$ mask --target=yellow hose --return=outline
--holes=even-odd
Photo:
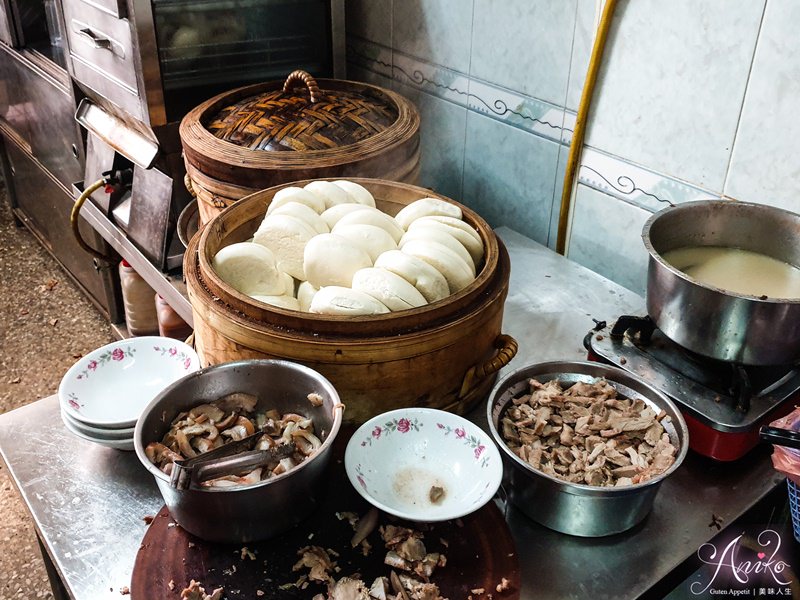
[[[93,248],[83,239],[79,229],[79,216],[83,205],[93,192],[107,184],[105,180],[101,178],[87,187],[75,202],[71,211],[70,222],[73,234],[78,245],[85,251],[98,259],[109,262],[113,262],[113,258],[106,255]]]
[[[593,46],[586,77],[576,117],[575,125],[569,152],[563,185],[556,244],[556,252],[565,255],[566,237],[571,207],[572,192],[584,139],[585,131],[597,76],[616,5],[616,0],[606,0]]]

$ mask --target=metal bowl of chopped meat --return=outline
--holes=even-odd
[[[661,483],[680,466],[688,450],[688,433],[684,419],[673,402],[642,380],[618,368],[590,362],[549,362],[522,367],[508,375],[493,388],[487,408],[490,431],[501,450],[505,467],[503,484],[512,503],[533,520],[556,531],[583,537],[600,537],[628,530],[643,520],[650,511]]]
[[[319,373],[305,366],[283,360],[244,360],[208,367],[186,376],[168,387],[147,406],[138,421],[134,433],[134,444],[138,458],[154,477],[171,515],[180,526],[202,539],[217,542],[245,542],[269,538],[297,524],[312,512],[321,494],[333,442],[340,428],[344,408],[333,385]]]

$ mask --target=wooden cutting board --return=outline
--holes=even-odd
[[[206,542],[190,534],[174,523],[166,507],[162,508],[146,532],[136,559],[131,580],[131,600],[178,599],[181,590],[194,578],[209,592],[216,587],[224,587],[226,600],[243,599],[308,599],[327,590],[323,585],[311,581],[306,589],[279,587],[296,581],[308,569],[291,570],[298,559],[297,550],[310,544],[336,551],[340,555],[334,558],[340,568],[336,578],[359,573],[368,587],[378,575],[389,576],[390,568],[382,563],[386,552],[377,529],[367,538],[373,548],[368,556],[350,546],[353,530],[348,521],[337,519],[336,512],[351,511],[363,516],[371,507],[353,488],[346,476],[342,459],[347,436],[341,432],[328,469],[327,490],[319,507],[307,520],[280,536],[262,542],[229,545]],[[511,534],[500,510],[491,502],[479,510],[458,520],[434,524],[424,531],[424,541],[428,552],[443,552],[447,558],[447,565],[437,569],[431,580],[439,586],[442,596],[451,600],[466,600],[471,594],[474,600],[488,599],[490,592],[495,600],[519,600],[520,576],[517,555]],[[413,525],[381,513],[379,524]],[[503,577],[510,581],[509,589],[501,594],[495,589]],[[244,546],[255,555],[255,561],[241,551]],[[471,591],[480,588],[486,590],[483,596]]]

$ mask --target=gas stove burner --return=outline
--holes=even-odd
[[[628,315],[623,315],[617,319],[610,332],[611,338],[621,342],[625,337],[633,344],[675,371],[712,390],[721,393],[718,401],[726,401],[735,411],[746,412],[750,409],[753,397],[764,393],[795,372],[793,368],[785,366],[746,366],[705,357],[689,350],[669,340],[656,326],[653,320],[648,316],[643,317]]]
[[[705,357],[689,351],[666,337],[649,317],[625,315],[618,318],[610,329],[600,328],[601,323],[586,336],[585,344],[592,358],[612,364],[637,375],[671,397],[680,407],[690,427],[690,445],[699,452],[720,460],[732,460],[740,457],[758,442],[758,428],[763,424],[789,411],[796,400],[800,398],[800,369],[793,366],[744,366]],[[708,435],[711,430],[723,436]]]
[[[627,334],[635,335],[638,340],[644,344],[649,344],[656,329],[656,325],[649,316],[641,317],[629,315],[623,315],[618,318],[613,327],[610,336],[620,338]]]

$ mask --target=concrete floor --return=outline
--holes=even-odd
[[[18,228],[14,223],[6,197],[4,184],[0,180],[0,414],[55,393],[62,375],[82,355],[114,339],[110,326],[52,258],[25,228]],[[32,522],[2,463],[0,463],[0,513],[2,520],[0,531],[0,600],[43,598],[53,598],[35,536]]]

